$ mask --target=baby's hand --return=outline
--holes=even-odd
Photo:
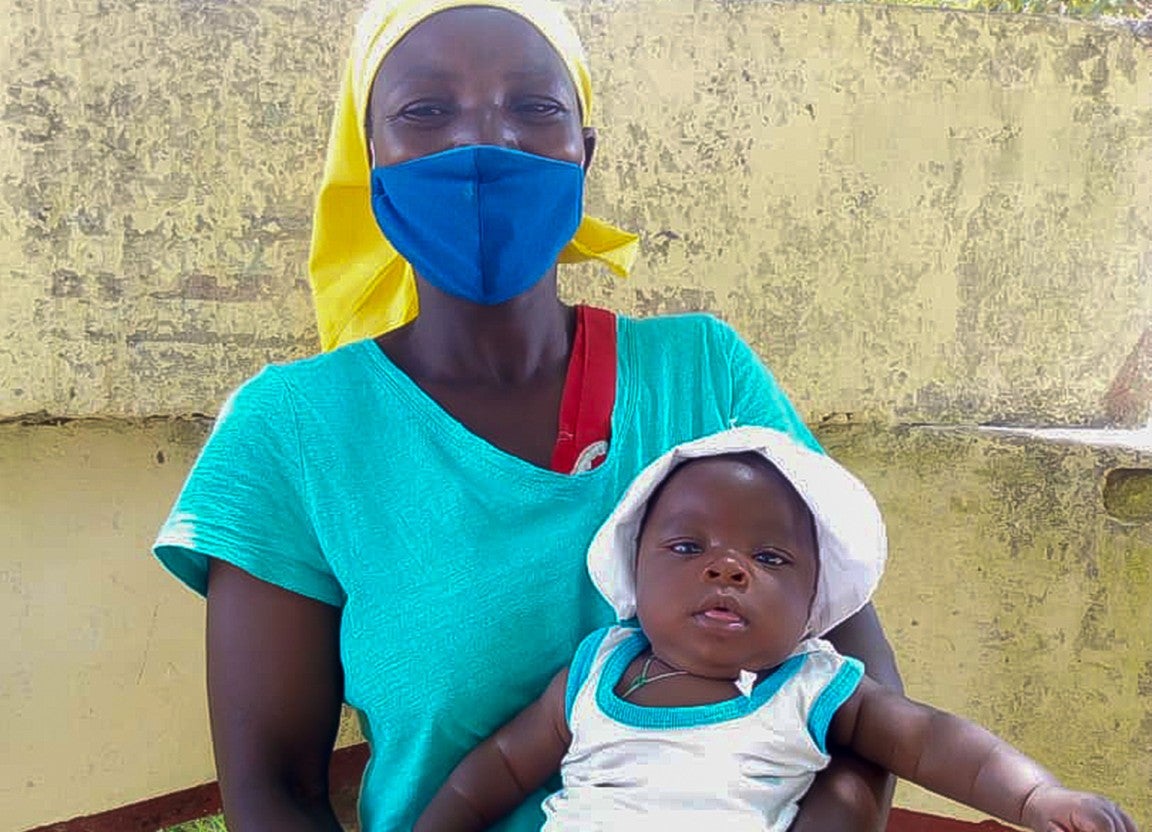
[[[1111,802],[1097,795],[1069,790],[1060,786],[1041,786],[1031,796],[1025,805],[1023,813],[1025,824],[1035,832],[1139,832],[1134,823],[1127,815]]]

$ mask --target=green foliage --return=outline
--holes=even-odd
[[[222,816],[215,816],[175,826],[160,832],[227,832],[227,830]]]

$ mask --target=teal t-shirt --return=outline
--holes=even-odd
[[[789,432],[813,448],[818,445],[765,367],[730,328],[708,315],[686,315],[642,320],[618,317],[618,375],[609,452],[600,467],[568,476],[542,469],[493,447],[450,417],[368,340],[291,364],[268,367],[234,392],[222,412],[153,548],[167,568],[198,593],[205,592],[208,556],[230,561],[258,578],[342,609],[340,641],[347,702],[358,711],[372,751],[361,794],[361,822],[365,832],[407,830],[460,757],[541,693],[588,633],[614,620],[585,573],[585,548],[630,481],[646,464],[673,446],[736,424],[771,426]],[[540,829],[543,816],[534,797],[499,828],[517,832]]]

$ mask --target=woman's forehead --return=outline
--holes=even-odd
[[[528,80],[563,80],[575,88],[565,64],[548,39],[527,20],[505,9],[480,6],[467,6],[448,9],[429,16],[411,29],[389,52],[382,62],[373,85],[373,92],[413,80],[444,80],[499,70],[501,75]]]

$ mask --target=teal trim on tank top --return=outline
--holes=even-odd
[[[565,695],[565,719],[570,723],[573,706],[580,689],[584,685],[596,656],[604,639],[610,631],[611,627],[604,627],[590,634],[581,642],[569,667]]]
[[[738,695],[731,699],[705,705],[665,707],[639,705],[620,698],[614,690],[631,662],[649,646],[649,641],[642,631],[638,630],[616,646],[605,661],[597,683],[596,702],[606,716],[630,727],[645,729],[667,729],[696,727],[716,724],[744,717],[756,711],[766,703],[790,680],[801,670],[806,660],[806,653],[791,656],[755,685],[750,697]]]
[[[820,752],[827,754],[827,735],[830,724],[836,712],[855,691],[864,675],[864,666],[860,661],[852,657],[845,656],[843,663],[833,678],[820,693],[810,711],[807,723],[808,731]]]

